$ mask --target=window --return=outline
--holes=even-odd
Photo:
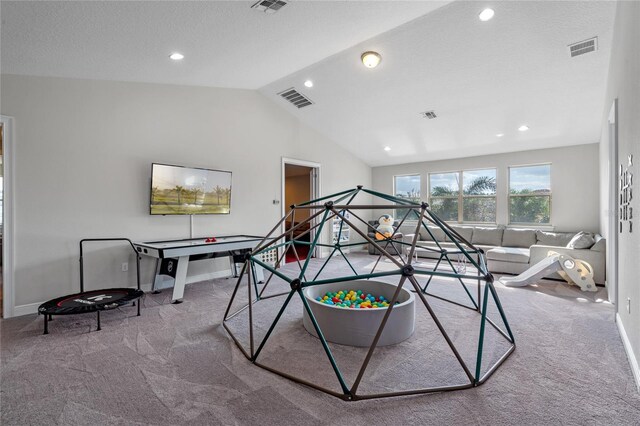
[[[406,199],[410,201],[420,203],[420,181],[421,183],[420,175],[405,175],[401,176],[394,176],[394,194],[396,197]],[[394,218],[401,221],[407,213],[408,209],[396,209]],[[407,220],[417,220],[414,214],[410,214],[407,218]]]
[[[496,222],[496,169],[485,169],[487,170],[462,171],[463,181],[463,203],[462,222]]]
[[[551,165],[549,164],[531,166],[513,167],[509,167],[509,222],[515,224],[550,224],[551,199],[551,192],[550,177]]]
[[[433,173],[429,175],[429,183],[430,209],[443,220],[455,222],[496,223],[496,169],[484,169],[480,170],[461,171],[445,173]]]
[[[453,173],[444,173],[430,174],[429,177],[430,190],[429,188],[430,200],[430,207],[433,212],[444,221],[458,221],[459,211],[459,196],[460,188],[459,181],[460,175],[458,171]]]

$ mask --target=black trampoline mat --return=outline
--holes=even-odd
[[[54,315],[75,314],[93,312],[100,310],[112,309],[132,301],[142,296],[143,292],[137,289],[123,288],[112,288],[83,292],[65,296],[51,300],[40,305],[38,312],[42,314]]]

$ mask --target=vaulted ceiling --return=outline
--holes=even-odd
[[[292,1],[275,14],[266,14],[250,8],[253,1],[194,2],[1,2],[1,72],[6,73],[254,89],[373,166],[597,142],[599,138],[615,8],[615,2],[524,1],[456,2],[400,1]],[[293,86],[315,103],[299,110],[276,95]],[[569,44],[597,36],[598,51],[571,58],[568,51]],[[375,50],[383,56],[379,67],[367,70],[359,60],[364,50]],[[488,6],[495,10],[495,18],[481,23],[477,13]],[[172,62],[167,56],[177,50],[185,55],[184,61]],[[438,118],[427,120],[419,112],[434,110]],[[310,89],[302,84],[309,78],[315,84]],[[516,129],[525,123],[530,129],[524,133]]]

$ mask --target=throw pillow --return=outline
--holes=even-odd
[[[580,231],[573,237],[567,245],[567,248],[574,249],[589,249],[594,245],[595,241],[593,235],[584,231]]]

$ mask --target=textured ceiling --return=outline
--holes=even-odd
[[[0,11],[2,16],[1,35],[1,65],[3,73],[222,87],[255,89],[435,9],[449,1],[422,2],[418,1],[310,1],[294,0],[275,14],[267,14],[250,8],[254,1],[181,1],[173,2],[151,1],[19,2],[2,1]],[[185,59],[178,63],[169,60],[168,56],[173,50],[185,54]]]
[[[599,142],[615,7],[615,2],[539,2],[491,2],[496,15],[490,22],[480,22],[476,16],[485,4],[477,2],[455,2],[263,87],[261,92],[305,122],[339,143],[372,166],[441,159]],[[299,110],[274,95],[280,91],[293,86],[314,101],[314,105]],[[570,59],[567,45],[598,35],[599,51]],[[358,59],[364,50],[376,50],[382,54],[382,62],[377,69],[366,69]],[[432,121],[422,118],[420,112],[434,109],[438,117]],[[308,90],[302,84],[309,77],[315,82],[314,87]],[[522,133],[516,130],[522,124],[530,125],[530,131]],[[382,149],[386,146],[392,147],[388,153]]]
[[[598,142],[616,2],[598,1],[485,1],[292,1],[276,14],[268,15],[249,8],[253,1],[197,2],[1,2],[1,69],[3,73],[257,89],[274,102],[371,165],[383,165]],[[300,111],[278,97],[276,93],[293,86],[316,103]],[[566,45],[598,35],[599,51],[571,59]],[[382,53],[382,64],[376,69],[365,69],[358,58],[365,49]],[[476,15],[489,4],[497,12],[490,22],[480,22]],[[166,57],[175,50],[185,54],[185,61],[173,62]],[[439,117],[433,120],[422,119],[419,112],[434,109]],[[532,129],[522,134],[515,129],[525,123]],[[304,88],[303,81],[309,78],[315,82],[314,88]]]

